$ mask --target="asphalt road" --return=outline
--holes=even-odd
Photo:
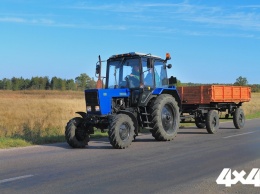
[[[198,129],[194,127],[185,128],[180,130],[175,140],[170,142],[156,142],[150,134],[140,134],[128,149],[122,150],[113,149],[106,138],[95,140],[90,142],[88,148],[82,149],[72,149],[65,143],[0,150],[0,193],[114,193],[208,193],[260,193],[260,187],[238,183],[229,187],[217,184],[216,180],[224,168],[230,168],[239,172],[243,170],[246,172],[245,179],[253,168],[260,168],[260,119],[247,120],[245,129],[241,130],[234,129],[232,122],[225,123],[221,123],[219,133],[213,135],[206,133],[206,129]]]

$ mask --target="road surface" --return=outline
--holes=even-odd
[[[221,123],[219,132],[213,135],[206,133],[206,129],[199,129],[192,127],[181,129],[174,141],[168,142],[156,142],[150,134],[140,134],[128,149],[122,150],[113,149],[106,138],[95,140],[90,142],[88,148],[82,149],[72,149],[65,143],[10,149],[4,149],[0,150],[0,193],[114,193],[183,193],[260,193],[260,187],[238,183],[229,187],[217,184],[216,180],[224,168],[229,168],[233,171],[241,172],[243,169],[247,174],[241,178],[246,178],[253,168],[260,168],[260,119],[247,120],[245,129],[241,130],[234,129],[233,122]]]

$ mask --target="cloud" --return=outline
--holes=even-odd
[[[125,13],[135,13],[143,11],[141,10],[143,9],[139,6],[134,5],[136,4],[124,4],[126,3],[120,4],[109,4],[95,5],[84,3],[80,3],[75,5],[67,7],[69,9],[77,9],[81,10],[98,11],[112,12]]]
[[[256,9],[260,8],[260,5],[255,5],[239,6],[235,5],[231,6],[211,6],[207,4],[196,4],[185,1],[178,3],[145,3],[138,1],[125,3],[105,3],[101,4],[97,1],[91,3],[85,2],[67,6],[59,7],[55,15],[51,14],[46,15],[42,13],[27,15],[24,12],[24,15],[0,15],[0,22],[34,25],[69,28],[79,28],[95,30],[129,30],[141,32],[173,34],[187,32],[186,35],[193,36],[204,36],[206,30],[208,35],[217,36],[223,36],[224,33],[245,37],[259,37],[258,33],[260,30],[260,14]],[[223,30],[223,34],[215,32]],[[78,14],[74,15],[76,9]]]
[[[15,23],[26,23],[26,20],[22,18],[12,17],[2,17],[1,19],[0,17],[0,22]]]
[[[53,25],[55,22],[51,20],[47,19],[29,19],[18,17],[2,17],[1,19],[0,17],[0,22],[13,23],[17,23],[30,24],[45,25]]]

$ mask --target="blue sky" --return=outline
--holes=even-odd
[[[250,84],[260,84],[260,1],[254,0],[162,0],[148,0],[120,1],[98,0],[0,0],[0,79],[16,77],[30,78],[36,76],[60,77],[66,79],[73,79],[82,73],[87,73],[90,77],[94,77],[95,67],[99,54],[103,60],[109,59],[110,55],[135,51],[157,55],[164,58],[166,52],[170,52],[173,59],[169,61],[173,66],[168,74],[176,76],[181,82],[212,83],[234,83],[239,76],[246,77]]]

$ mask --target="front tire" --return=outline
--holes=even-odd
[[[67,142],[71,147],[76,148],[84,148],[87,144],[88,146],[89,138],[89,134],[88,134],[86,129],[85,129],[80,125],[83,123],[84,119],[80,117],[75,117],[68,122],[66,127],[65,130],[65,137]]]
[[[245,117],[243,109],[239,108],[237,108],[234,113],[233,116],[233,120],[234,126],[238,129],[242,129],[244,127],[245,123]]]
[[[154,102],[152,102],[150,111],[151,117],[151,127],[152,129],[150,130],[154,138],[159,141],[170,141],[174,139],[177,134],[179,127],[180,119],[179,108],[177,103],[174,98],[170,95],[166,94],[161,94],[163,95],[158,96]]]
[[[117,149],[124,149],[130,146],[132,142],[134,139],[134,124],[132,120],[128,115],[124,114],[118,114],[113,117],[111,122],[110,122],[108,134],[109,138],[109,140],[112,146]]]
[[[217,132],[219,128],[219,117],[217,111],[213,110],[211,110],[207,113],[206,124],[206,128],[208,132],[208,133],[213,134]]]

